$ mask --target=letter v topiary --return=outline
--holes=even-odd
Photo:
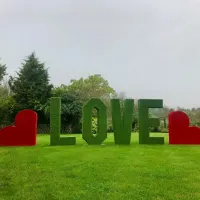
[[[53,146],[60,145],[75,145],[76,143],[76,138],[74,137],[68,137],[62,138],[60,137],[61,121],[61,99],[58,97],[52,97],[50,100],[50,145],[55,145]]]
[[[131,141],[132,124],[133,118],[134,100],[132,99],[128,99],[124,100],[123,105],[124,103],[123,108],[121,113],[120,102],[120,100],[118,99],[111,99],[112,117],[113,126],[114,132],[114,136],[115,144],[125,144],[129,145]],[[122,116],[121,114],[122,112]]]

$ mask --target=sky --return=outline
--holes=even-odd
[[[164,104],[171,107],[177,107],[177,106],[189,108],[200,106],[200,0],[104,0],[36,0],[32,1],[24,0],[0,0],[0,55],[1,61],[7,65],[9,75],[14,75],[25,58],[34,51],[41,62],[45,62],[45,66],[48,68],[52,83],[57,86],[61,84],[69,84],[71,79],[85,78],[89,75],[96,74],[101,74],[117,92],[125,92],[129,98],[138,99],[142,98],[163,99]]]

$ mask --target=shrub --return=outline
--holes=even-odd
[[[14,118],[16,114],[15,108],[16,104],[14,100],[11,96],[10,96],[0,99],[0,126],[3,126],[11,124],[14,122]]]
[[[108,119],[108,126],[107,131],[110,133],[114,131],[112,121],[112,119]]]
[[[168,127],[166,127],[164,126],[164,122],[162,121],[160,121],[160,125],[158,129],[159,132],[164,133],[168,133]],[[166,125],[168,126],[167,123]]]
[[[168,128],[163,128],[159,130],[159,132],[164,133],[168,133],[168,131],[169,133]]]
[[[92,119],[92,134],[96,134],[97,133],[98,123],[98,119],[94,117]]]

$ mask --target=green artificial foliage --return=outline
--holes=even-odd
[[[120,100],[118,99],[111,99],[112,115],[112,119],[114,132],[114,136],[115,144],[130,144],[131,140],[132,124],[133,114],[134,104],[134,100],[132,99],[128,99],[124,100],[124,102],[123,111],[121,112],[120,104]],[[122,112],[122,116],[121,114]]]
[[[61,126],[60,128],[61,120],[61,99],[58,97],[52,97],[50,101],[50,145],[75,145],[76,143],[76,138],[74,137],[69,137],[61,138],[60,136],[60,132]]]
[[[158,118],[149,118],[149,108],[163,108],[163,100],[153,99],[140,99],[138,103],[139,109],[139,144],[164,144],[164,138],[162,137],[150,137],[149,134],[149,128],[150,126],[159,127],[160,122]]]
[[[83,107],[83,115],[82,132],[82,136],[85,141],[89,144],[102,144],[103,142],[107,137],[107,108],[105,104],[99,99],[95,98],[91,98]],[[97,111],[98,124],[96,136],[93,136],[92,131],[92,113],[94,107]]]

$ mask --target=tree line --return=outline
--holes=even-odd
[[[108,132],[113,132],[110,99],[112,98],[116,98],[120,99],[121,107],[123,107],[123,100],[127,98],[124,92],[118,93],[110,86],[108,81],[103,78],[100,74],[91,75],[86,78],[81,78],[77,80],[72,79],[68,85],[62,83],[58,88],[51,83],[47,67],[36,57],[36,53],[34,51],[24,59],[15,76],[9,76],[9,80],[5,80],[7,65],[0,63],[0,123],[1,127],[11,124],[14,122],[15,115],[20,111],[24,109],[32,109],[38,113],[38,125],[49,125],[50,109],[50,97],[60,97],[62,102],[61,115],[61,121],[64,132],[73,133],[80,133],[82,125],[82,107],[91,97],[99,98],[107,105],[108,125]],[[167,116],[173,109],[166,106],[161,109],[150,109],[150,117],[159,117],[161,120],[161,124],[159,128],[151,127],[151,131],[155,131],[167,132]],[[200,108],[187,109],[181,108],[177,108],[188,114],[191,120],[192,125],[200,126]],[[138,116],[137,101],[135,102],[132,127],[134,132],[138,130]],[[97,129],[97,114],[94,109],[92,122],[93,132],[95,133]]]

